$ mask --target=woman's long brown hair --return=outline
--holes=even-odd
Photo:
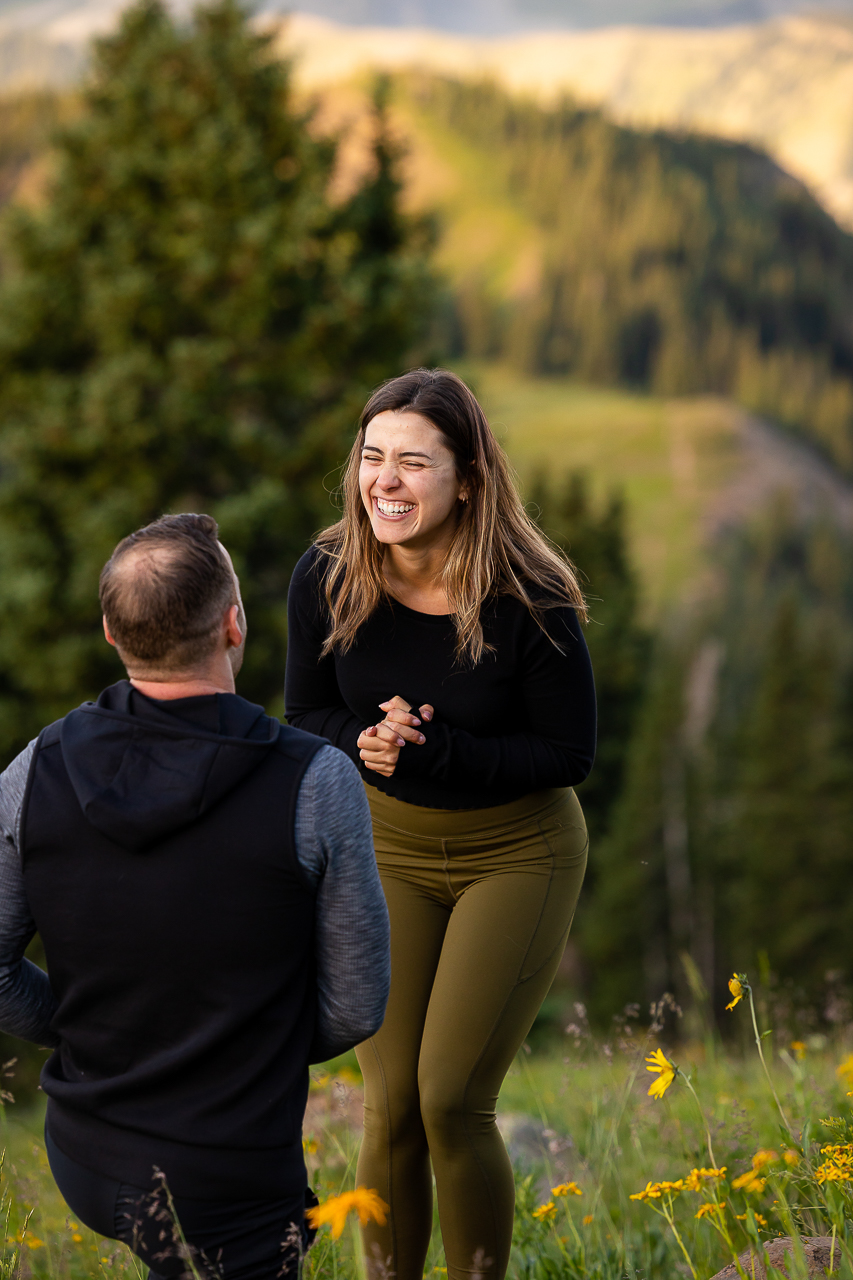
[[[460,502],[458,523],[441,576],[457,635],[457,659],[478,663],[486,649],[480,617],[485,600],[496,594],[508,594],[522,602],[545,631],[545,611],[550,607],[569,604],[587,621],[584,598],[572,565],[550,544],[524,510],[505,453],[499,445],[476,398],[462,380],[446,369],[416,369],[383,384],[373,393],[361,416],[357,436],[345,467],[342,481],[343,511],[341,520],[321,532],[315,543],[330,559],[325,574],[325,596],[332,624],[322,654],[350,649],[360,628],[387,595],[383,577],[384,548],[376,538],[360,495],[359,470],[366,429],[372,419],[384,411],[414,411],[439,429],[454,456],[457,476],[467,484],[468,502]]]

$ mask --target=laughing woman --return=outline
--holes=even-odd
[[[364,1135],[357,1182],[377,1189],[390,1206],[387,1224],[366,1230],[367,1257],[401,1280],[421,1280],[432,1223],[432,1162],[449,1280],[502,1279],[508,1265],[514,1206],[513,1172],[494,1117],[498,1089],[556,974],[586,868],[587,839],[583,815],[571,788],[588,776],[595,750],[595,696],[588,654],[580,624],[586,612],[575,574],[525,515],[504,456],[475,397],[455,375],[441,370],[415,370],[383,385],[368,401],[345,473],[343,517],[320,536],[298,565],[290,588],[286,702],[290,723],[327,738],[360,764],[373,817],[377,859],[391,918],[393,986],[382,1031],[357,1050],[365,1082]]]

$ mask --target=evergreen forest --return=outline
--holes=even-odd
[[[142,0],[98,46],[86,84],[72,96],[33,95],[0,102],[0,473],[0,763],[5,764],[42,726],[122,675],[101,634],[95,584],[102,564],[120,537],[168,509],[210,510],[242,578],[251,635],[239,691],[281,715],[287,581],[315,530],[335,517],[330,500],[360,407],[375,384],[413,364],[445,362],[473,380],[490,367],[555,386],[624,387],[653,404],[707,394],[762,416],[815,454],[843,488],[853,474],[853,241],[797,182],[752,148],[710,138],[634,132],[567,101],[547,110],[484,85],[429,78],[378,82],[365,92],[369,161],[347,186],[338,180],[347,137],[329,132],[239,7],[221,0],[180,26],[154,0]],[[585,471],[567,448],[521,476],[530,510],[582,571],[592,605],[589,637],[601,705],[598,767],[581,791],[593,843],[590,873],[572,939],[572,967],[562,987],[603,1022],[626,1003],[705,990],[720,995],[733,969],[762,967],[787,1009],[838,1021],[853,974],[846,946],[853,920],[849,867],[853,836],[853,533],[828,510],[804,512],[782,493],[712,537],[701,578],[653,609],[630,504],[604,471]],[[455,233],[449,205],[407,196],[407,164],[426,146],[456,163],[461,188],[488,172],[483,252],[446,257]]]

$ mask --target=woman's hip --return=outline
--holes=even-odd
[[[528,795],[506,805],[474,810],[436,810],[408,804],[366,787],[373,823],[374,839],[379,865],[436,865],[452,861],[457,867],[476,866],[483,872],[493,863],[495,870],[536,861],[572,865],[586,860],[587,832],[580,804],[572,789],[553,789]]]

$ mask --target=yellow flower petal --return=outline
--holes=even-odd
[[[728,981],[729,990],[733,997],[732,1001],[726,1006],[727,1011],[732,1009],[743,999],[745,992],[743,985],[737,974],[734,974]]]
[[[341,1236],[349,1213],[356,1212],[362,1225],[366,1225],[371,1218],[380,1225],[384,1225],[389,1207],[379,1196],[376,1191],[361,1186],[352,1191],[329,1199],[322,1204],[308,1210],[306,1215],[311,1225],[317,1228],[326,1224],[330,1225],[332,1238],[337,1239]]]
[[[647,1063],[646,1070],[654,1074],[658,1074],[658,1079],[653,1082],[648,1091],[648,1095],[657,1098],[662,1097],[673,1082],[677,1068],[666,1057],[662,1050],[658,1049],[644,1059]]]

